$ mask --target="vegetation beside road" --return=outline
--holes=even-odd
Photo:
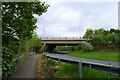
[[[50,65],[50,63],[49,59],[47,63],[46,60],[45,56],[42,55],[42,57],[41,55],[38,61],[38,66],[37,70],[38,74],[38,78],[53,78],[54,76],[55,71],[56,69],[55,68],[56,64]]]
[[[52,64],[51,66],[50,61],[49,57],[46,63],[46,58],[43,56],[41,56],[39,60],[38,67],[38,72],[39,78],[79,78],[79,67],[76,65],[66,63],[62,62],[59,63],[61,64],[58,64],[58,61],[54,60],[52,60]],[[94,70],[96,69],[83,68],[82,70],[83,74],[83,78],[118,78],[118,76],[110,74],[100,71]]]
[[[119,53],[120,49],[120,30],[118,29],[115,30],[115,29],[106,30],[102,28],[96,30],[88,29],[87,29],[84,36],[83,37],[83,38],[90,39],[89,43],[90,42],[94,47],[94,50],[97,51],[105,50],[114,51],[118,51]]]
[[[2,59],[2,79],[6,80],[15,72],[15,68],[13,60],[17,57],[22,55],[23,54],[29,54],[29,52],[38,51],[38,50],[40,47],[40,39],[33,33],[35,33],[35,29],[37,29],[37,28],[36,24],[37,20],[34,15],[38,15],[39,16],[46,12],[49,6],[49,5],[44,2],[40,2],[42,1],[38,2],[20,2],[3,2],[1,6],[2,12]]]
[[[118,57],[119,57],[120,53],[119,55],[120,49],[120,30],[116,29],[116,30],[114,29],[106,30],[102,28],[96,30],[88,29],[87,29],[83,37],[83,38],[88,39],[88,41],[81,43],[77,46],[73,47],[74,46],[66,47],[67,46],[58,47],[57,46],[56,51],[58,50],[58,51],[60,50],[63,51],[61,50],[66,51],[74,51],[70,53],[67,55],[83,58],[89,58],[96,59],[105,60],[116,61],[120,61]]]
[[[84,52],[81,50],[79,51],[75,51],[68,54],[68,55],[82,58],[87,58],[96,59],[105,60],[116,61],[120,61],[118,55],[120,54],[116,52]]]
[[[55,73],[55,77],[60,78],[79,78],[79,67],[76,65],[64,63],[61,63],[60,65],[60,69]],[[100,71],[93,69],[86,68],[82,68],[82,77],[85,78],[117,78],[119,77],[111,74],[110,74]]]

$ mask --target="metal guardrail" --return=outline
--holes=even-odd
[[[25,54],[20,56],[13,60],[14,63],[15,61],[15,66],[18,66],[22,64],[25,60],[25,59],[34,54],[36,53],[34,52],[30,52],[29,54]]]
[[[41,37],[41,40],[87,40],[81,37]]]
[[[65,60],[71,61],[80,62],[88,64],[92,64],[95,65],[108,67],[115,68],[120,68],[120,66],[118,65],[120,62],[110,61],[104,60],[106,61],[102,60],[91,59],[83,58],[75,57],[66,55],[58,54],[51,54],[53,53],[49,54],[50,53],[44,55],[52,58],[59,58]]]
[[[104,69],[103,71],[108,72],[109,73],[110,71],[113,71],[112,73],[115,72],[113,70],[116,69],[117,71],[116,73],[113,74],[117,74],[117,75],[120,74],[118,72],[119,71],[120,67],[118,64],[116,65],[116,62],[102,61],[102,60],[98,60],[96,61],[91,59],[92,61],[90,61],[90,59],[84,59],[82,60],[82,58],[72,57],[72,56],[65,58],[65,55],[62,56],[58,54],[55,54],[55,55],[54,54],[52,55],[52,54],[46,54],[44,53],[43,55],[45,55],[46,57],[49,57],[51,60],[52,61],[52,59],[57,59],[59,64],[60,63],[60,61],[66,61],[70,63],[70,62],[76,62],[79,63],[79,69],[80,70],[79,73],[80,73],[80,78],[82,78],[82,68],[83,67],[82,64],[86,64],[89,65],[89,66],[91,68],[91,67],[94,69],[92,66],[98,66]],[[106,69],[109,70],[109,71],[105,71]],[[70,57],[73,59],[70,59]],[[102,61],[101,63],[100,61]],[[106,62],[108,62],[107,64]],[[112,64],[112,63],[114,63]],[[52,62],[51,62],[52,63]],[[119,62],[118,63],[119,63]],[[110,64],[109,63],[110,63]],[[108,64],[109,64],[109,65]],[[98,69],[99,70],[99,69]]]

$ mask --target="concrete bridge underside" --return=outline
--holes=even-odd
[[[84,42],[85,41],[87,40],[85,39],[78,39],[74,40],[76,39],[70,40],[60,40],[56,39],[58,40],[42,40],[42,48],[40,50],[41,53],[45,52],[49,51],[47,52],[52,52],[55,48],[57,46],[75,46],[79,45],[79,44]]]

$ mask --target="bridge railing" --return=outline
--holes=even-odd
[[[41,40],[80,40],[85,38],[79,37],[41,37]]]

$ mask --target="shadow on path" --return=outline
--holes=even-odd
[[[27,61],[25,61],[27,62],[23,64],[21,68],[17,71],[14,77],[15,78],[37,78],[37,65],[38,59],[40,55],[41,54],[34,54],[36,55],[32,55],[30,59]]]

